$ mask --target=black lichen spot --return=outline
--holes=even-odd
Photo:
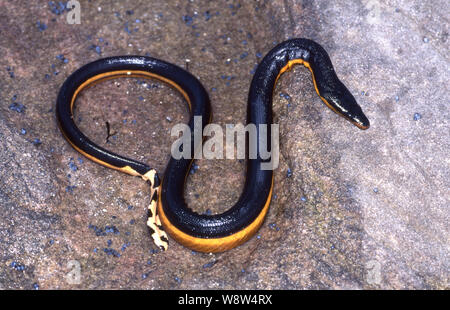
[[[103,250],[107,255],[111,255],[115,257],[119,257],[122,255],[119,252],[111,248],[104,248]]]
[[[207,263],[202,266],[204,269],[213,267],[218,261],[217,260],[213,260],[213,261]]]
[[[26,108],[22,103],[18,102],[13,102],[9,105],[9,109],[13,111],[15,111],[19,113],[21,113],[25,112]]]
[[[40,32],[45,31],[48,27],[45,23],[41,23],[39,20],[36,25],[37,25],[37,27]]]

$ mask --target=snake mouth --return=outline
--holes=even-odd
[[[361,108],[357,103],[355,99],[343,84],[342,84],[339,91],[335,94],[330,94],[328,93],[323,96],[325,100],[324,100],[331,109],[339,115],[343,117],[359,128],[363,130],[367,130],[370,126],[370,122],[366,116],[363,112]]]
[[[366,122],[360,122],[352,121],[353,124],[359,128],[363,130],[367,130],[370,126],[370,123],[369,122],[365,123]]]
[[[370,126],[370,122],[367,117],[363,114],[359,116],[358,117],[353,119],[353,123],[359,128],[363,130],[367,130]]]

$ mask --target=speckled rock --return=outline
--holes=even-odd
[[[0,230],[0,288],[11,289],[145,288],[155,289],[449,289],[449,151],[448,64],[448,1],[331,1],[159,1],[81,2],[81,24],[67,24],[66,11],[56,3],[39,2],[25,5],[13,0],[0,2]],[[282,77],[274,92],[275,121],[280,124],[280,167],[276,170],[273,201],[262,229],[249,242],[228,252],[212,255],[192,252],[171,240],[168,252],[157,252],[145,226],[149,189],[142,180],[97,165],[73,150],[59,132],[54,115],[56,95],[65,78],[80,66],[101,57],[129,54],[150,55],[185,67],[202,81],[212,100],[214,122],[221,125],[245,122],[247,92],[256,65],[275,44],[292,37],[308,37],[322,44],[329,53],[339,77],[353,93],[371,121],[371,129],[362,132],[326,108],[315,93],[308,70],[298,67]],[[116,152],[147,162],[162,173],[170,154],[172,125],[188,120],[188,110],[180,94],[157,80],[120,79],[101,83],[83,92],[77,102],[76,120],[81,129],[96,142]],[[244,181],[245,164],[236,160],[197,160],[198,169],[187,180],[185,198],[195,211],[221,213],[238,200]],[[107,140],[106,122],[110,123],[112,137]]]

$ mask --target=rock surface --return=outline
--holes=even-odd
[[[449,289],[449,146],[448,63],[448,1],[307,1],[119,1],[81,2],[81,25],[68,24],[65,11],[55,2],[23,3],[11,0],[0,2],[0,230],[0,287],[7,289],[143,288],[154,289]],[[292,37],[308,37],[322,44],[329,53],[339,77],[347,85],[371,121],[371,129],[362,132],[324,107],[314,90],[309,71],[297,66],[280,80],[274,95],[275,121],[280,124],[280,166],[275,172],[274,196],[268,216],[258,235],[242,246],[225,253],[212,255],[192,252],[171,240],[168,252],[157,252],[145,226],[149,189],[142,180],[97,165],[73,150],[58,131],[54,112],[56,96],[65,78],[80,66],[101,57],[129,54],[150,55],[185,67],[202,81],[212,100],[214,122],[221,125],[245,122],[247,92],[256,63],[277,43]],[[188,111],[182,97],[167,85],[151,80],[120,79],[108,81],[84,91],[77,102],[77,124],[94,141],[117,152],[151,164],[162,173],[170,154],[172,125],[188,120]],[[230,207],[239,197],[244,181],[244,164],[236,160],[198,160],[198,168],[188,179],[185,197],[191,207],[199,212],[219,213]],[[115,135],[106,142],[106,122]]]

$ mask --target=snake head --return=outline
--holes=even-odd
[[[327,94],[325,94],[322,96],[326,104],[334,111],[338,114],[346,118],[356,126],[364,130],[370,128],[370,123],[368,119],[365,115],[353,96],[345,87],[343,84],[339,91]]]

